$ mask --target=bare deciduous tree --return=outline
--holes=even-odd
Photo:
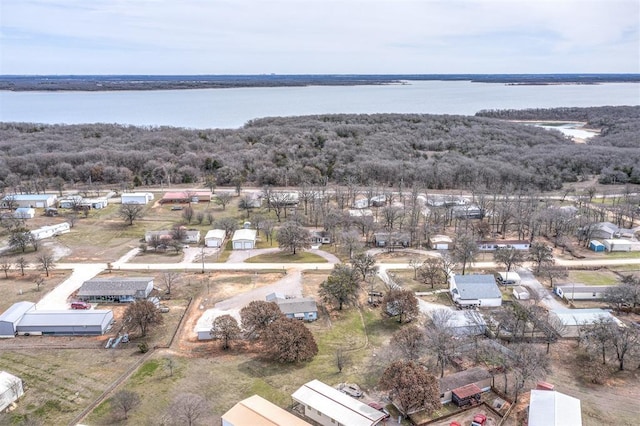
[[[171,408],[172,418],[177,422],[191,426],[196,425],[199,419],[207,415],[209,408],[209,404],[202,396],[191,393],[181,393],[174,398]]]
[[[135,392],[127,390],[120,390],[114,394],[110,401],[113,410],[121,413],[124,419],[128,419],[128,416],[131,410],[138,406],[141,402],[140,396]]]
[[[131,226],[135,220],[139,219],[142,217],[144,210],[144,206],[137,204],[122,204],[119,209],[118,214],[120,218],[121,218]]]
[[[170,295],[173,287],[180,280],[181,274],[177,272],[173,271],[166,271],[168,272],[163,272],[161,276],[161,280],[164,285],[166,289],[165,293]]]

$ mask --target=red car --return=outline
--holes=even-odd
[[[91,304],[81,301],[75,301],[71,303],[71,309],[81,309],[79,310],[86,309],[91,309]]]
[[[484,414],[482,414],[478,413],[480,414],[475,414],[473,420],[471,424],[471,426],[481,426],[485,425],[487,418]]]

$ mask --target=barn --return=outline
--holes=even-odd
[[[35,208],[40,208],[55,207],[57,198],[55,194],[10,194],[3,198],[0,203],[0,207],[5,208],[14,208],[18,207]]]
[[[250,229],[239,229],[234,232],[232,239],[232,246],[234,250],[239,250],[254,249],[256,241],[257,235],[256,230]]]
[[[154,195],[148,192],[142,193],[133,192],[131,193],[123,193],[121,196],[121,204],[134,204],[145,205],[154,199]]]
[[[5,371],[0,371],[0,412],[4,411],[9,406],[20,398],[24,393],[23,383],[21,379]]]
[[[84,282],[78,291],[77,298],[80,300],[91,303],[108,303],[112,302],[121,303],[132,302],[138,299],[144,299],[148,298],[154,286],[153,277],[120,277],[116,278],[96,278]]]
[[[205,236],[204,240],[207,247],[222,247],[223,244],[226,237],[226,233],[225,230],[219,229],[215,229],[213,230],[209,230]]]
[[[35,303],[25,301],[21,301],[13,304],[10,308],[0,315],[0,338],[13,338],[17,333],[17,325],[24,314],[35,307]]]
[[[33,335],[102,335],[109,329],[114,319],[112,310],[91,310],[67,310],[49,311],[31,310],[25,313],[17,325],[17,333],[24,336]]]

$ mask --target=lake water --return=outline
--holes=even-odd
[[[594,85],[507,85],[496,83],[474,83],[466,81],[418,81],[405,84],[370,86],[324,86],[147,91],[63,92],[0,92],[0,122],[32,122],[53,124],[106,123],[158,126],[162,125],[193,128],[238,128],[253,118],[333,113],[419,113],[472,115],[483,109],[508,109],[599,106],[610,105],[640,105],[640,83],[611,83]]]

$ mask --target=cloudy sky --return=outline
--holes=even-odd
[[[293,74],[414,73],[640,73],[640,0],[283,0],[0,0],[0,74]]]

